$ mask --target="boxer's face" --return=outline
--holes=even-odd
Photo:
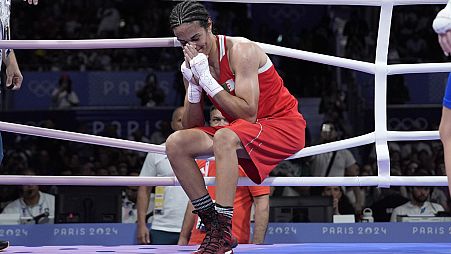
[[[195,21],[188,23],[184,23],[178,26],[173,29],[174,34],[179,42],[184,46],[189,44],[195,48],[199,52],[207,55],[210,51],[211,47],[209,40],[209,36],[211,33],[211,28],[212,24],[209,20],[207,28],[201,26],[199,21]]]

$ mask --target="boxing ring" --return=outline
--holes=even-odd
[[[432,254],[449,253],[451,244],[429,244],[425,243],[419,244],[361,244],[357,243],[353,244],[337,244],[304,244],[300,245],[288,244],[262,245],[241,244],[234,249],[234,253],[251,254],[261,253],[264,254],[271,254],[275,253],[282,254],[317,254],[340,253],[394,253],[428,253]],[[65,246],[29,247],[10,247],[1,253],[28,253],[45,254],[52,253],[73,254],[77,253],[90,254],[108,253],[119,254],[158,254],[191,253],[197,249],[196,246],[159,246],[155,245],[145,246],[133,246],[116,246],[112,247],[98,246],[73,246],[69,247]]]
[[[438,131],[388,131],[387,126],[387,76],[397,74],[447,72],[451,71],[451,63],[403,64],[387,65],[390,30],[393,8],[398,5],[431,4],[445,4],[447,0],[368,0],[364,1],[356,0],[210,0],[210,2],[280,3],[289,4],[365,5],[370,6],[380,6],[380,14],[375,63],[371,63],[276,46],[262,43],[257,43],[269,54],[284,56],[364,72],[375,76],[375,89],[374,114],[375,128],[373,132],[348,139],[305,148],[289,158],[291,159],[375,143],[378,169],[378,176],[354,177],[270,177],[261,184],[272,186],[376,186],[380,187],[401,186],[447,186],[447,176],[425,176],[421,177],[390,176],[390,161],[388,142],[393,141],[433,140],[439,139]],[[240,245],[235,249],[235,253],[392,253],[449,253],[451,244],[407,244],[372,244],[348,243],[346,244],[285,244],[263,245]],[[181,46],[176,39],[172,38],[155,38],[84,40],[38,40],[22,41],[18,40],[0,41],[0,47],[18,49],[93,49],[116,48],[176,47]],[[175,177],[154,177],[48,176],[35,176],[5,175],[0,178],[0,184],[7,185],[27,184],[46,185],[89,185],[98,186],[102,185],[115,186],[152,185],[169,186],[180,185]],[[146,152],[165,154],[164,146],[155,145],[137,142],[23,125],[0,121],[0,131],[44,137]],[[4,253],[172,253],[189,252],[195,250],[196,246],[116,246],[112,247],[96,246],[58,246],[34,247],[12,246]],[[238,186],[255,185],[248,178],[239,178]],[[206,185],[214,185],[214,178],[205,178]]]

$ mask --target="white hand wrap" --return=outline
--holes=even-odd
[[[184,61],[181,66],[181,68],[180,66],[181,72],[184,78],[189,82],[191,82],[192,76],[193,78],[193,74],[191,70],[191,69],[186,66],[186,62]]]
[[[198,85],[196,85],[190,82],[188,86],[187,93],[187,97],[189,102],[195,104],[195,103],[199,103],[201,101],[202,93],[202,87]]]
[[[445,33],[449,30],[451,30],[451,3],[448,3],[446,7],[439,12],[433,22],[433,28],[436,33],[441,34]]]
[[[187,97],[189,102],[192,103],[198,103],[201,101],[202,93],[202,89],[203,88],[198,85],[196,85],[192,82],[193,74],[190,68],[187,67],[185,61],[184,61],[181,66],[181,71],[183,76],[189,83],[187,91]]]
[[[209,96],[213,98],[216,94],[223,90],[224,90],[221,86],[213,77],[210,72],[209,68],[208,59],[205,54],[200,53],[190,61],[190,64],[193,75],[199,79],[199,83],[202,88],[206,91]]]

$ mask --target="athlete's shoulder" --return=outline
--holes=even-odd
[[[256,47],[258,47],[256,43],[244,37],[226,37],[227,39],[227,46],[228,50],[232,51],[236,51],[253,49]]]
[[[232,67],[237,63],[240,62],[251,65],[255,65],[256,69],[265,64],[266,60],[266,55],[264,51],[254,42],[246,38],[242,37],[230,37],[230,40],[228,39],[227,43],[231,43],[227,45],[229,58],[230,63]]]

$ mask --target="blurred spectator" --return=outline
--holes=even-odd
[[[39,186],[35,185],[22,185],[20,191],[20,197],[7,205],[3,211],[3,213],[8,214],[20,214],[20,218],[25,218],[30,217],[35,220],[35,224],[48,223],[49,216],[54,217],[55,211],[55,198],[53,195],[42,192],[39,190]],[[22,172],[22,175],[36,175],[34,171],[30,169],[27,169]]]
[[[123,192],[122,197],[122,223],[136,223],[137,221],[137,211],[136,204],[137,200],[138,186],[127,186]],[[129,177],[130,176],[138,176],[138,174],[136,173],[130,173]]]
[[[359,176],[359,168],[353,155],[348,149],[343,149],[337,151],[324,153],[312,156],[310,163],[312,176],[321,177],[354,176]],[[324,122],[321,128],[321,143],[328,143],[338,140],[338,136],[334,123],[330,122]],[[360,212],[364,203],[364,196],[358,186],[356,187],[350,187],[353,191],[356,202],[355,202],[354,206],[357,212]]]
[[[167,138],[173,131],[173,129],[168,121],[164,120],[160,120],[162,121],[158,121],[155,126],[157,130],[152,133],[150,139],[150,143],[155,144],[160,144],[164,142]]]
[[[91,176],[95,175],[94,163],[88,162],[82,165],[79,172],[79,175],[86,176]]]
[[[334,122],[335,131],[337,132],[337,139],[347,138],[347,137],[351,136],[351,127],[346,120],[347,105],[346,98],[346,93],[337,89],[336,84],[331,83],[331,84],[328,83],[323,89],[321,100],[319,107],[319,113],[324,115],[324,122]]]
[[[69,39],[75,39],[79,38],[79,34],[82,27],[82,24],[79,22],[78,17],[75,12],[71,12],[67,14],[67,18],[64,26],[64,30],[66,35]]]
[[[150,143],[150,139],[144,135],[143,131],[140,129],[138,129],[132,133],[128,138],[130,140],[139,142]]]
[[[111,123],[107,123],[105,127],[103,131],[102,131],[100,135],[103,136],[113,138],[120,138],[120,132],[117,124]]]
[[[407,39],[406,43],[406,47],[407,49],[411,54],[413,56],[423,59],[426,54],[427,56],[427,53],[429,49],[426,41],[420,33],[415,32]]]
[[[409,102],[410,98],[409,89],[405,86],[404,81],[404,76],[402,75],[390,75],[387,79],[387,104],[404,104],[408,102]]]
[[[114,165],[110,165],[107,170],[108,170],[109,175],[114,176],[118,176],[119,174],[117,167]]]
[[[119,175],[124,176],[129,175],[129,170],[126,163],[119,163],[118,167],[118,171]],[[130,175],[134,175],[136,173],[134,172],[130,172]]]
[[[390,221],[394,222],[398,221],[398,216],[429,216],[437,214],[439,212],[444,211],[444,208],[439,204],[428,201],[431,192],[431,188],[426,186],[416,186],[414,187],[409,187],[411,196],[410,201],[402,205],[395,208],[392,213]]]
[[[52,94],[53,108],[60,109],[66,109],[74,106],[78,106],[79,104],[79,100],[77,95],[72,89],[72,81],[70,77],[66,74],[62,74],[58,82],[58,87],[53,90]]]
[[[124,192],[122,200],[122,223],[136,223],[137,221],[137,217],[136,200],[138,188],[137,186],[127,186]]]
[[[164,91],[159,87],[156,74],[154,73],[149,73],[146,78],[144,86],[139,90],[138,90],[136,94],[140,98],[141,102],[141,106],[151,107],[160,106],[164,102],[165,96]]]
[[[118,37],[119,33],[120,23],[121,20],[120,13],[111,0],[106,0],[103,8],[98,9],[97,16],[100,20],[99,27],[98,25],[97,35],[102,38],[112,37],[114,38]]]
[[[433,187],[428,188],[430,189],[430,194],[429,192],[428,200],[433,203],[436,203],[442,206],[445,211],[448,211],[448,190],[445,188]],[[429,176],[433,175],[433,169],[429,169],[419,168],[412,174],[415,176]]]
[[[346,195],[344,195],[342,188],[338,186],[325,186],[321,194],[323,196],[331,196],[333,199],[333,210],[335,215],[354,214],[355,214],[355,212],[354,208],[350,202]]]
[[[367,22],[360,16],[361,12],[354,10],[351,14],[350,19],[346,23],[344,28],[343,35],[347,37],[346,48],[346,57],[357,60],[367,60],[365,37],[367,36],[369,31]]]
[[[97,168],[96,175],[101,176],[108,176],[109,174],[108,170],[104,168],[99,168],[98,170]]]
[[[446,193],[442,189],[435,187],[431,187],[430,201],[434,203],[438,203],[439,204],[443,207],[445,211],[449,211],[448,201],[448,197]]]
[[[393,186],[389,188],[380,188],[381,193],[380,193],[379,198],[376,202],[375,201],[371,207],[373,212],[374,222],[389,222],[394,208],[406,203],[409,200],[401,194],[401,187]]]
[[[279,163],[270,174],[270,176],[281,177],[294,177],[309,176],[309,170],[306,165],[307,162],[305,158],[301,158],[299,159],[289,160],[285,160]],[[310,187],[306,186],[271,186],[271,196],[277,197],[282,196],[306,196],[310,195]]]

